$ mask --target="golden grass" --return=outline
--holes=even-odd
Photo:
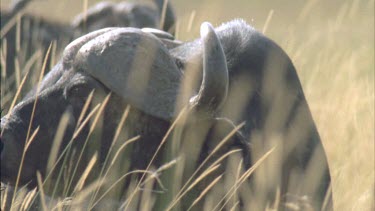
[[[280,3],[268,0],[260,1],[231,0],[229,4],[223,0],[191,1],[171,0],[179,17],[177,38],[186,40],[198,37],[199,24],[203,21],[211,21],[216,25],[234,18],[244,18],[247,22],[273,39],[282,46],[292,59],[296,67],[317,126],[327,153],[333,181],[332,186],[335,210],[372,210],[374,206],[374,142],[375,138],[374,115],[374,0],[339,0],[329,1],[317,0],[301,1],[287,0]],[[73,15],[81,11],[83,3],[70,0],[56,2],[50,0],[46,1],[36,1],[26,10],[57,20],[68,22]],[[2,9],[6,6],[9,1],[1,0]],[[69,6],[73,2],[80,5],[74,9]],[[88,5],[92,5],[95,1],[90,1]],[[4,100],[3,90],[1,96]]]

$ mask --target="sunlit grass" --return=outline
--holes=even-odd
[[[283,14],[288,10],[272,5],[272,1],[259,1],[255,2],[239,1],[234,1],[233,4],[241,2],[241,8],[234,12],[223,3],[210,1],[189,3],[182,1],[172,2],[179,13],[180,18],[177,37],[186,40],[197,37],[200,23],[207,20],[212,21],[217,25],[234,17],[241,17],[281,45],[293,60],[297,70],[327,154],[333,181],[332,186],[335,210],[371,210],[374,206],[374,105],[374,0],[360,1],[356,0],[336,1],[336,7],[326,6],[335,10],[324,9],[325,1],[308,1],[300,7],[290,5],[291,14],[296,13],[295,19],[289,18],[295,16]],[[36,60],[42,60],[41,53],[36,51],[35,56],[26,61],[20,61],[20,67],[19,76],[2,76],[1,105],[9,107],[14,98],[17,90],[7,90],[3,83],[10,78],[22,78]],[[83,189],[77,188],[76,198],[71,201],[62,198],[57,204],[79,204],[88,198],[93,198],[90,202],[95,204],[96,193],[105,181],[99,181]],[[142,198],[146,201],[158,201],[150,196],[145,192],[139,193],[139,184],[135,183],[129,189],[128,197]],[[51,1],[34,2],[42,7],[38,8],[34,6],[29,10],[43,12],[43,16],[52,16],[51,12],[45,9],[51,7]],[[30,197],[24,197],[25,193],[18,193],[15,198],[19,205],[25,207],[30,203]],[[57,4],[62,8],[56,20],[69,21],[64,9],[68,3],[61,1]],[[264,8],[256,12],[250,9],[246,12],[247,8]],[[33,78],[37,78],[39,73],[31,72]],[[180,8],[187,8],[195,9],[187,12]],[[183,158],[176,163],[183,166]],[[148,177],[147,171],[139,173]],[[22,90],[29,90],[31,83]],[[320,18],[320,13],[324,13],[324,18]],[[3,8],[6,1],[1,0]],[[149,203],[144,209],[151,208]],[[286,1],[293,5],[295,1]],[[174,197],[178,198],[180,194],[176,193]],[[24,86],[22,80],[19,87]]]

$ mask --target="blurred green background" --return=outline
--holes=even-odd
[[[183,40],[193,39],[199,36],[198,30],[201,22],[210,20],[215,26],[236,18],[242,18],[274,40],[287,52],[292,59],[296,67],[312,112],[322,138],[328,157],[333,180],[333,187],[334,205],[336,210],[374,210],[374,142],[375,138],[374,113],[374,0],[267,0],[170,0],[178,17],[177,38]],[[69,23],[75,15],[83,11],[85,0],[35,0],[27,7],[27,12],[50,19],[55,21]],[[1,9],[6,9],[10,0],[1,0]],[[88,7],[100,1],[88,0]],[[188,26],[192,19],[192,28]]]

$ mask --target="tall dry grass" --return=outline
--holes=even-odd
[[[273,39],[285,49],[292,59],[296,67],[325,148],[327,153],[333,182],[332,186],[335,210],[373,210],[374,204],[374,106],[374,0],[342,0],[328,1],[318,0],[298,1],[288,0],[280,2],[270,1],[253,1],[235,0],[229,1],[196,1],[171,0],[179,17],[177,37],[183,40],[187,40],[198,36],[198,28],[202,21],[210,21],[217,25],[234,18],[242,18]],[[83,3],[70,0],[60,1],[56,4],[50,1],[35,1],[28,10],[56,20],[68,21],[83,8]],[[3,93],[7,91],[2,88],[2,102],[13,99]],[[2,9],[9,1],[1,0]],[[75,8],[69,7],[72,3],[80,5]],[[2,82],[7,79],[2,77]],[[88,3],[93,4],[95,0]],[[29,198],[24,201],[28,202]]]

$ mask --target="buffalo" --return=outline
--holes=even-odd
[[[74,28],[82,33],[94,31],[106,27],[127,27],[142,28],[146,27],[155,28],[159,28],[173,34],[175,29],[175,15],[170,4],[163,0],[154,0],[154,4],[122,2],[116,3],[104,1],[97,4],[88,9],[87,13],[82,13],[75,17],[71,24]],[[166,2],[167,4],[163,18],[163,7]]]
[[[48,177],[50,169],[48,163],[61,127],[64,126],[58,155],[69,156],[64,149],[69,147],[71,159],[81,161],[76,163],[76,173],[71,178],[72,183],[78,183],[85,169],[93,155],[98,155],[98,169],[104,166],[114,144],[123,144],[113,141],[120,134],[122,141],[137,137],[131,149],[122,153],[121,163],[113,174],[112,183],[127,172],[142,169],[149,170],[150,166],[158,167],[180,155],[184,155],[185,164],[181,179],[186,182],[193,171],[203,172],[199,164],[211,165],[215,161],[205,162],[214,152],[217,159],[233,152],[236,156],[228,156],[227,163],[235,161],[240,169],[230,171],[227,165],[220,166],[217,174],[210,175],[195,189],[186,194],[180,205],[171,204],[168,208],[175,206],[185,209],[195,206],[205,206],[203,201],[192,201],[199,196],[199,192],[220,179],[224,175],[228,178],[221,187],[238,180],[232,171],[247,172],[256,166],[255,173],[247,175],[238,193],[238,206],[244,209],[263,210],[273,205],[282,210],[289,210],[292,201],[302,209],[332,209],[330,190],[330,176],[326,157],[294,66],[285,52],[275,43],[241,20],[234,20],[215,29],[208,23],[201,24],[201,39],[183,43],[172,40],[162,32],[128,28],[108,28],[92,32],[75,40],[65,48],[63,57],[35,88],[7,115],[1,119],[1,141],[4,147],[1,153],[1,181],[10,185],[26,185],[30,188],[37,186],[37,172],[44,178]],[[58,172],[68,171],[67,164],[58,159],[51,181],[59,182]],[[81,120],[91,116],[84,108],[89,104],[101,115],[89,124]],[[157,198],[169,198],[175,184],[169,184]],[[128,179],[118,189],[123,192],[133,185]],[[219,198],[228,192],[224,188],[214,189]],[[220,146],[228,133],[232,134],[218,152],[215,147]],[[172,141],[171,147],[162,140],[169,137]],[[128,209],[132,197],[121,208]],[[18,169],[22,162],[23,167],[18,180]],[[121,123],[126,112],[126,124]],[[91,180],[99,175],[92,173]],[[161,146],[164,153],[157,153]],[[220,206],[226,207],[226,203],[219,203]],[[235,152],[240,149],[240,156]],[[118,126],[122,132],[118,133]],[[133,206],[139,207],[142,203]]]

